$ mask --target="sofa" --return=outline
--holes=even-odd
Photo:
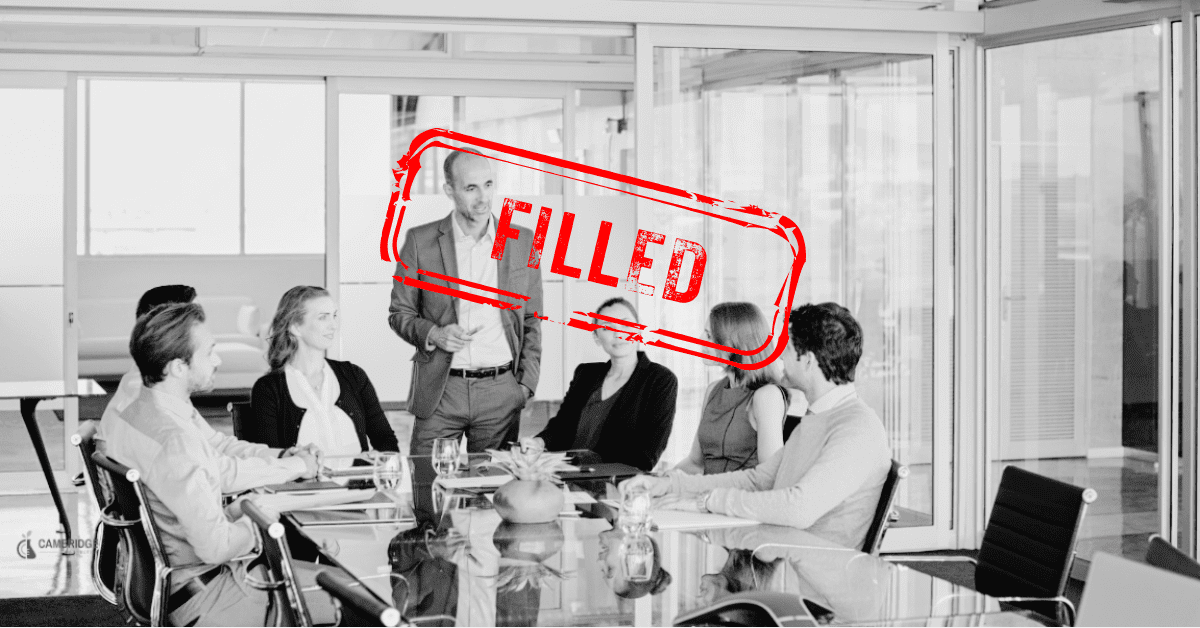
[[[196,301],[204,307],[207,323],[217,339],[216,350],[222,362],[216,373],[216,389],[250,389],[256,380],[269,370],[265,357],[265,343],[262,339],[258,309],[250,298],[235,296],[200,296]],[[129,353],[129,336],[135,320],[137,298],[108,298],[92,299],[80,298],[78,309],[79,333],[78,353],[80,377],[117,378],[132,368],[133,360]]]

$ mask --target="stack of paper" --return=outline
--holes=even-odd
[[[506,475],[495,475],[466,477],[444,478],[438,478],[435,483],[447,489],[467,489],[490,488],[497,488],[512,480],[513,476],[505,474]]]
[[[324,491],[306,494],[302,493],[272,494],[256,495],[252,499],[259,504],[280,513],[296,510],[302,510],[328,507],[365,501],[373,498],[377,491],[369,490],[354,490]]]

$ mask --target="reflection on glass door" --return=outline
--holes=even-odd
[[[894,457],[910,467],[912,475],[902,486],[898,502],[907,525],[931,525],[933,516],[933,315],[934,293],[933,60],[930,56],[760,50],[654,48],[654,161],[651,180],[786,214],[801,227],[807,243],[807,262],[799,280],[795,303],[834,301],[849,307],[864,329],[864,352],[854,381],[860,394],[886,424]],[[695,302],[671,310],[672,319],[655,322],[671,329],[702,329],[708,308],[721,301],[748,300],[770,312],[779,287],[755,279],[785,274],[792,254],[781,240],[750,246],[746,231],[687,215],[656,210],[650,220],[672,233],[690,234],[709,251],[709,266],[720,270]],[[680,388],[676,427],[666,456],[684,457],[698,425],[704,389],[720,372],[693,358],[664,351],[655,356],[679,375]],[[790,414],[804,413],[795,403]]]
[[[1160,309],[1160,261],[1171,254],[1160,249],[1162,142],[1159,27],[1148,26],[988,50],[987,108],[988,212],[1000,212],[1000,298],[999,419],[989,433],[991,500],[1004,465],[1014,464],[1073,484],[1096,489],[1100,496],[1084,520],[1078,551],[1085,559],[1098,550],[1141,559],[1149,534],[1159,532],[1158,348]]]

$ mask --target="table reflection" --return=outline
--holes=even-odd
[[[436,474],[427,458],[410,460],[412,491],[402,517],[387,520],[366,512],[339,511],[337,524],[316,518],[314,513],[291,513],[290,520],[320,548],[418,625],[465,626],[599,625],[670,625],[676,617],[742,591],[779,591],[800,596],[813,604],[819,619],[839,624],[909,624],[954,625],[969,620],[1020,625],[1034,621],[1032,614],[1008,614],[994,599],[792,528],[763,525],[702,530],[659,530],[620,525],[614,507],[590,507],[547,524],[503,523],[483,491],[445,490],[434,482]],[[580,487],[601,500],[609,490],[605,481],[592,481]],[[474,472],[470,464],[460,465],[460,476]]]

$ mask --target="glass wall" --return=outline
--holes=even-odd
[[[1141,558],[1149,535],[1159,531],[1158,458],[1159,310],[1170,301],[1159,294],[1160,261],[1171,252],[1160,250],[1160,227],[1165,204],[1159,193],[1163,160],[1160,28],[1156,25],[992,49],[987,54],[987,210],[1000,216],[1000,416],[988,426],[992,483],[989,504],[1004,465],[1014,464],[1099,492],[1099,499],[1087,513],[1078,550],[1085,559],[1097,550]]]
[[[898,503],[907,522],[925,526],[932,522],[933,398],[933,59],[927,56],[656,47],[654,57],[654,162],[650,179],[741,204],[751,204],[786,214],[800,226],[806,240],[807,262],[800,277],[794,305],[832,300],[848,307],[864,328],[864,349],[855,382],[860,395],[886,423],[894,456],[914,471],[902,487]],[[785,276],[793,255],[783,240],[773,239],[765,246],[744,229],[676,211],[655,210],[649,220],[663,231],[705,243],[712,272],[696,301],[664,311],[655,324],[700,335],[710,307],[722,301],[750,301],[771,313],[779,285],[761,281],[762,276]],[[705,361],[662,350],[654,356],[680,376],[679,412],[667,456],[684,457],[694,437],[706,388],[722,372]],[[803,414],[805,399],[796,391],[791,414]]]
[[[153,255],[319,254],[324,252],[324,84],[185,80],[133,80],[87,79],[80,81],[81,142],[80,147],[81,196],[79,253],[86,255]]]

